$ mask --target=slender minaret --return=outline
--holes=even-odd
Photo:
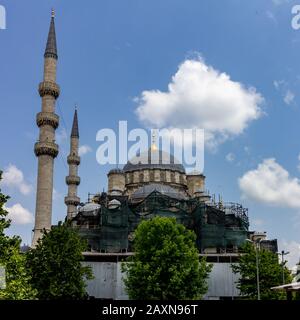
[[[70,138],[70,153],[67,159],[69,166],[69,174],[66,178],[66,183],[68,186],[68,194],[65,198],[65,203],[67,206],[67,218],[69,221],[76,212],[77,207],[80,203],[80,199],[77,195],[77,188],[80,183],[80,178],[78,175],[78,167],[80,163],[80,158],[78,154],[79,142],[79,134],[78,123],[77,110],[75,110],[73,121],[72,130]]]
[[[38,170],[37,183],[36,204],[34,234],[31,246],[35,247],[37,241],[41,236],[42,229],[51,230],[52,204],[53,182],[53,173],[54,159],[58,154],[58,146],[55,142],[55,131],[59,124],[59,117],[55,113],[55,103],[60,93],[60,89],[56,82],[56,75],[57,61],[58,57],[57,52],[54,16],[54,11],[52,10],[51,20],[47,43],[44,58],[44,77],[39,86],[39,93],[42,99],[42,111],[37,114],[36,122],[38,127],[40,128],[39,139],[34,148],[35,155],[38,157]]]

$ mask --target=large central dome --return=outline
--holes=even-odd
[[[161,150],[150,148],[149,150],[144,152],[128,161],[128,163],[124,166],[123,171],[125,172],[129,172],[146,169],[158,169],[176,171],[181,173],[185,173],[185,169],[173,155]]]

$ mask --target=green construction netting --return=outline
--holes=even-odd
[[[208,248],[223,248],[240,247],[245,241],[247,237],[248,227],[248,220],[246,216],[239,216],[235,214],[225,214],[225,211],[198,202],[194,200],[178,200],[155,192],[151,194],[140,203],[130,205],[125,201],[120,208],[114,209],[109,209],[102,206],[99,218],[99,227],[88,229],[79,229],[82,236],[88,239],[91,250],[110,252],[119,252],[125,250],[132,250],[132,245],[133,233],[140,221],[150,219],[155,216],[175,217],[178,222],[195,231],[197,238],[197,246],[201,252]]]

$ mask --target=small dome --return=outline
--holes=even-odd
[[[111,190],[109,194],[112,196],[122,196],[123,192],[121,190],[113,189],[115,190]]]
[[[168,196],[172,198],[181,199],[186,199],[187,197],[181,192],[167,185],[152,183],[154,184],[149,184],[141,187],[134,192],[131,197],[136,200],[145,198],[154,191],[156,191],[160,193]]]
[[[200,172],[200,171],[193,169],[195,170],[193,170],[189,172],[187,172],[187,176],[195,176],[202,175],[203,177],[203,173]]]
[[[108,172],[108,175],[113,174],[123,174],[124,173],[122,169],[116,168],[112,169]]]
[[[135,157],[128,161],[128,163],[124,166],[123,171],[128,172],[145,169],[161,169],[168,170],[177,171],[181,173],[185,173],[185,170],[183,166],[173,155],[161,150],[150,149],[147,151],[143,152],[138,156]]]
[[[28,252],[30,250],[30,246],[25,244],[20,247],[20,251],[23,253]]]
[[[121,202],[119,201],[120,200],[114,199],[110,201],[109,200],[108,207],[109,209],[113,209],[117,208],[121,206]]]
[[[95,211],[101,208],[102,207],[98,204],[94,203],[90,202],[92,203],[86,203],[83,207],[79,208],[79,212],[88,212]]]

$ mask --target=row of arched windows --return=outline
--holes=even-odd
[[[133,172],[127,172],[125,176],[125,183],[128,184],[134,183],[153,182],[166,182],[184,184],[186,183],[184,174],[178,173],[179,179],[177,178],[176,180],[176,175],[174,171],[169,171],[170,173],[169,177],[166,170],[159,170],[159,172],[156,171],[158,170],[149,170],[149,179],[145,178],[146,176],[145,172],[141,170],[138,174],[138,179],[135,178],[137,178],[137,174]]]

